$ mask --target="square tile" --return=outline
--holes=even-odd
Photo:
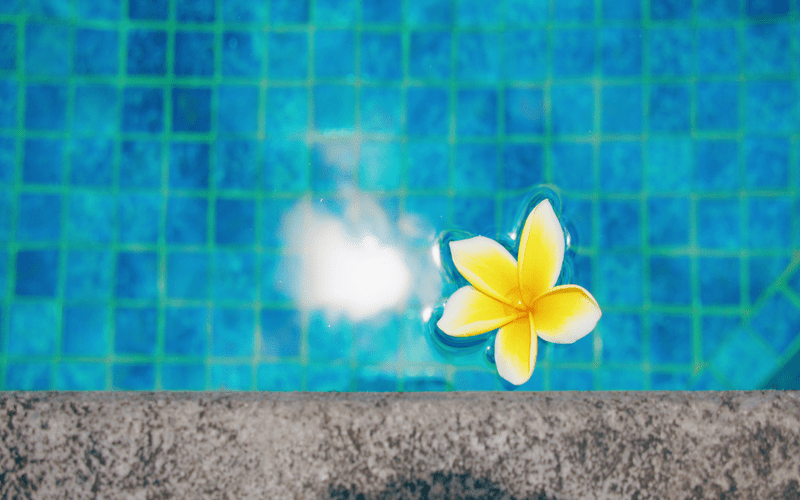
[[[162,76],[166,74],[166,62],[167,34],[165,30],[131,29],[127,35],[127,75],[147,75]]]
[[[65,129],[66,121],[67,87],[63,85],[37,85],[27,85],[25,96],[25,128],[29,130],[58,131]]]
[[[109,244],[113,238],[114,227],[116,222],[116,208],[113,194],[109,194],[93,192],[72,192],[68,196],[68,210],[66,234],[68,242],[75,244]]]
[[[605,313],[599,326],[601,330],[602,342],[602,362],[623,363],[641,363],[643,359],[643,328],[641,315],[635,314],[609,312]]]
[[[579,84],[557,84],[551,85],[550,96],[550,107],[551,129],[554,134],[590,134],[594,127],[594,90],[591,85]]]
[[[114,354],[119,355],[155,355],[158,324],[158,310],[154,308],[121,308],[114,309]]]
[[[326,317],[324,313],[315,310],[310,316],[308,330],[308,356],[310,361],[317,362],[346,361],[350,358],[353,347],[353,325],[346,317],[332,318]]]
[[[296,24],[304,24],[309,22],[309,0],[273,0],[270,4],[270,13],[269,18],[271,22],[277,25]]]
[[[360,75],[362,80],[401,80],[403,76],[403,51],[401,33],[363,32],[361,36],[361,54]]]
[[[166,221],[166,242],[170,244],[195,245],[204,244],[207,239],[207,219],[208,203],[205,198],[197,197],[182,197],[172,196],[168,199]]]
[[[460,391],[483,391],[498,390],[501,388],[497,375],[487,371],[483,371],[464,369],[459,369],[454,372],[453,377],[453,390]]]
[[[268,71],[271,78],[278,79],[298,79],[305,80],[308,76],[309,57],[308,53],[309,45],[307,33],[303,32],[296,33],[292,32],[284,33],[270,33],[268,43],[273,49],[280,48],[280,50],[270,50],[268,54]]]
[[[397,333],[400,321],[396,314],[389,313],[355,324],[353,330],[353,336],[355,356],[360,363],[392,363],[397,361],[398,355],[399,339]]]
[[[461,27],[468,27],[470,28],[495,26],[500,23],[501,7],[499,4],[484,2],[480,0],[462,0],[456,4],[456,23]]]
[[[253,245],[255,241],[255,200],[249,199],[234,199],[218,198],[215,203],[215,244],[220,245]]]
[[[691,264],[690,258],[681,256],[667,257],[653,256],[650,260],[650,301],[655,304],[688,305],[692,303]]]
[[[745,11],[748,16],[753,17],[787,15],[790,11],[790,4],[789,0],[747,0],[745,3],[746,9]]]
[[[790,248],[792,204],[788,196],[775,196],[773,197],[751,197],[747,199],[748,221],[748,235],[747,239],[749,249],[785,249]]]
[[[154,252],[142,251],[134,252],[118,252],[115,271],[115,294],[117,298],[136,299],[155,299],[158,295],[158,255]]]
[[[498,179],[498,153],[496,145],[490,144],[461,143],[456,145],[455,154],[455,164],[460,166],[454,171],[453,180],[453,187],[457,193],[474,193],[481,192],[485,193],[492,192],[496,188]]]
[[[113,171],[111,167],[114,163],[114,142],[109,139],[73,139],[70,149],[71,164],[70,169],[70,183],[75,186],[102,187],[111,188]]]
[[[163,363],[162,368],[162,388],[165,390],[188,391],[199,391],[205,389],[206,372],[206,368],[204,364]]]
[[[166,265],[166,294],[169,298],[182,299],[192,299],[201,300],[209,298],[210,275],[210,258],[207,252],[179,251],[172,251],[167,254]]]
[[[457,132],[459,136],[491,136],[497,134],[497,92],[493,89],[463,89],[458,91],[457,98]]]
[[[751,303],[756,303],[760,298],[777,280],[786,270],[790,262],[789,258],[785,256],[751,256],[748,263],[749,273],[749,295]]]
[[[600,187],[604,192],[635,193],[641,191],[643,180],[643,159],[642,146],[640,142],[623,141],[601,142],[599,154],[600,170]]]
[[[608,391],[639,391],[644,389],[644,383],[645,377],[642,369],[631,369],[611,368],[603,366],[595,372],[596,386],[599,390]]]
[[[259,87],[246,85],[221,85],[218,89],[219,107],[217,111],[217,129],[220,134],[230,134],[248,133],[253,134],[258,131]]]
[[[601,125],[603,133],[635,134],[642,132],[643,114],[643,94],[641,85],[608,85],[603,87],[601,98],[603,111]]]
[[[288,305],[292,300],[296,287],[296,277],[301,275],[301,257],[296,255],[277,255],[263,254],[261,258],[261,299],[262,303],[278,303]]]
[[[225,357],[248,357],[253,355],[255,343],[255,315],[252,309],[228,308],[217,307],[213,311],[211,355]]]
[[[491,233],[495,225],[495,203],[493,197],[483,196],[458,196],[453,198],[452,203],[453,209],[453,222],[456,227],[463,228],[469,231],[481,234]]]
[[[57,333],[60,329],[59,312],[55,303],[50,301],[10,302],[9,309],[8,356],[54,356],[57,351]],[[37,332],[37,335],[31,335],[30,332]]]
[[[736,130],[738,126],[738,82],[704,82],[697,84],[696,114],[696,123],[699,130]]]
[[[61,237],[61,212],[62,200],[60,195],[50,194],[26,193],[22,192],[18,199],[17,240],[21,242],[58,243]]]
[[[80,362],[61,362],[56,367],[56,390],[63,391],[97,391],[106,390],[106,367],[105,363]]]
[[[112,390],[122,390],[151,391],[155,389],[155,368],[153,364],[143,363],[126,364],[118,363],[112,366]]]
[[[454,6],[452,0],[418,0],[409,5],[406,14],[406,22],[412,26],[437,25],[452,25],[454,16]]]
[[[727,383],[739,390],[756,390],[772,375],[779,366],[776,354],[750,330],[744,327],[740,327],[729,333],[727,338],[711,361],[711,367],[724,378]]]
[[[461,33],[458,38],[457,71],[457,77],[461,82],[468,81],[473,81],[485,83],[498,82],[500,75],[500,39],[498,34],[492,33],[480,32],[476,33]]]
[[[210,147],[208,143],[192,142],[172,142],[170,146],[169,183],[169,187],[175,189],[206,189],[209,185],[209,163]]]
[[[582,21],[586,22],[594,20],[595,9],[594,4],[594,0],[564,0],[553,4],[553,17],[559,21]]]
[[[16,283],[15,292],[17,296],[55,297],[58,290],[59,256],[59,250],[21,250],[16,253]]]
[[[744,142],[744,148],[746,159],[745,187],[752,189],[784,189],[788,188],[790,153],[790,144],[788,138],[776,137],[747,137]]]
[[[450,115],[448,94],[446,89],[435,87],[410,87],[407,91],[407,111],[406,122],[408,135],[418,136],[422,135],[426,136],[437,135],[443,136],[448,134]]]
[[[172,104],[173,108],[172,121],[172,131],[177,132],[204,133],[210,132],[211,110],[211,89],[206,87],[198,88],[172,88]]]
[[[604,75],[613,76],[628,76],[642,74],[642,30],[633,28],[604,28],[600,31],[602,60],[601,67]]]
[[[213,185],[220,190],[240,190],[251,191],[257,189],[259,182],[258,145],[255,141],[245,140],[218,140],[216,150],[216,162],[214,172]]]
[[[570,233],[572,247],[593,245],[593,201],[569,197],[564,197],[565,204],[562,214],[562,220]],[[582,285],[586,288],[591,288],[592,260],[589,256],[582,255],[576,257],[574,261],[575,282]]]
[[[410,141],[406,144],[408,172],[406,179],[408,189],[445,189],[449,183],[450,148],[445,142],[431,141]]]
[[[692,9],[692,0],[650,0],[650,15],[653,20],[684,20],[690,18]]]
[[[61,24],[43,24],[30,22],[26,24],[25,37],[25,70],[28,75],[51,76],[68,76],[71,70],[71,61],[70,45],[62,42],[71,38],[72,27]]]
[[[126,87],[123,92],[122,127],[122,132],[136,132],[159,133],[164,130],[164,98],[163,89],[143,87]]]
[[[651,192],[669,192],[690,193],[692,185],[694,158],[693,149],[694,145],[690,139],[682,137],[660,137],[649,139],[645,144],[648,164],[648,175],[645,182]]]
[[[792,67],[790,52],[785,49],[791,45],[790,25],[786,23],[771,23],[751,25],[747,27],[744,34],[745,56],[745,68],[749,74],[763,74],[786,73],[790,72]]]
[[[697,240],[701,248],[736,250],[742,247],[741,226],[741,212],[738,198],[721,199],[702,199],[697,201],[697,225],[698,229]]]
[[[392,370],[369,366],[356,367],[355,380],[355,391],[378,392],[392,392],[397,391],[398,383],[397,376]]]
[[[85,75],[114,75],[118,74],[119,46],[119,35],[117,31],[96,29],[79,29],[76,33],[73,64],[75,73]],[[2,67],[2,60],[0,60],[0,67]]]
[[[299,311],[293,310],[269,309],[265,308],[260,313],[262,340],[261,356],[270,357],[288,357],[300,355],[300,342],[301,330]]]
[[[740,265],[738,258],[711,257],[700,257],[698,261],[698,275],[700,291],[700,300],[703,305],[723,305],[738,306],[740,302]]]
[[[38,139],[26,139],[24,145],[22,171],[22,182],[28,184],[43,184],[56,185],[62,183],[64,163],[64,145],[62,140]]]
[[[412,31],[410,35],[409,48],[409,64],[408,73],[410,77],[418,79],[446,79],[450,77],[451,67],[451,55],[452,45],[450,32],[420,32]]]
[[[650,361],[654,364],[687,364],[692,362],[692,322],[689,316],[659,313],[650,313],[648,318],[650,341]]]
[[[791,132],[795,130],[796,118],[795,102],[796,98],[796,91],[794,82],[788,81],[752,81],[747,83],[746,94],[746,106],[747,120],[746,127],[749,131],[770,133],[783,132]]]
[[[548,30],[540,29],[512,30],[507,29],[504,33],[504,39],[503,44],[504,52],[503,69],[505,77],[512,80],[542,80],[547,76],[548,64]]]
[[[302,191],[308,189],[310,185],[310,161],[308,147],[304,140],[270,140],[262,143],[263,160],[262,181],[264,189],[274,192],[281,192]]]
[[[592,391],[594,383],[592,370],[568,369],[562,369],[554,368],[550,370],[550,390],[555,391]]]
[[[160,188],[161,180],[162,150],[160,141],[136,140],[134,141],[123,141],[121,148],[119,184],[121,188]]]
[[[267,19],[268,8],[266,4],[259,2],[252,2],[249,0],[222,0],[222,18],[225,23],[264,23]]]
[[[364,23],[385,24],[398,24],[402,22],[402,4],[392,0],[362,0],[362,20]]]
[[[316,0],[315,7],[313,14],[313,20],[317,25],[326,24],[349,26],[356,22],[357,14],[357,4],[356,0]]]
[[[512,25],[523,25],[540,24],[548,21],[550,14],[550,6],[549,2],[524,0],[509,0],[505,2],[505,23]]]
[[[399,143],[393,142],[385,142],[369,141],[362,144],[360,149],[359,170],[359,184],[362,189],[369,192],[392,191],[400,188],[401,176],[401,148]]]
[[[129,0],[128,7],[128,16],[130,19],[143,20],[164,20],[168,19],[169,13],[169,0]]]
[[[572,344],[561,344],[549,343],[545,344],[547,351],[548,359],[555,364],[568,363],[590,363],[594,361],[594,337],[590,334],[583,337]]]
[[[701,354],[703,362],[707,362],[712,359],[719,348],[727,341],[729,336],[740,328],[741,318],[739,314],[733,315],[703,315],[701,319]]]
[[[306,87],[280,87],[278,88],[268,88],[266,96],[266,128],[267,134],[273,137],[295,134],[303,134],[309,129],[308,110],[309,106],[308,91]]]
[[[602,248],[629,249],[638,248],[641,244],[641,208],[639,200],[602,200],[600,204],[600,244]]]
[[[643,285],[644,267],[641,255],[635,254],[611,253],[601,253],[597,258],[597,262],[599,282],[597,284],[596,298],[600,304],[611,306],[630,306],[639,307],[643,302]]]
[[[175,76],[195,77],[210,76],[214,74],[214,33],[187,31],[177,31],[175,35],[174,62],[173,72]],[[223,47],[228,48],[231,40],[225,40]]]
[[[680,76],[689,74],[692,69],[693,39],[693,33],[690,28],[657,28],[650,30],[649,61],[649,67],[651,75],[664,76]]]
[[[401,89],[394,87],[361,87],[361,129],[368,132],[400,133],[403,125],[401,103]]]
[[[74,109],[71,126],[73,131],[84,133],[99,134],[113,134],[119,132],[119,121],[118,108],[119,96],[117,88],[109,85],[76,85],[75,92]]]
[[[740,70],[739,49],[739,41],[737,29],[727,27],[706,27],[697,29],[697,73],[705,75],[738,75]]]
[[[5,390],[40,391],[51,389],[51,364],[42,363],[9,362],[6,367],[6,371]]]
[[[311,186],[314,191],[335,190],[355,184],[359,157],[359,145],[351,139],[335,139],[318,142],[312,146],[311,159]]]
[[[552,176],[552,180],[556,185],[565,190],[580,190],[585,191],[595,188],[593,162],[593,147],[591,143],[564,142],[553,142],[549,151]]]
[[[602,0],[602,15],[604,20],[618,20],[635,21],[641,19],[642,15],[642,2],[638,0]]]
[[[106,301],[110,299],[113,264],[112,254],[106,250],[68,250],[66,264],[66,277],[64,291],[64,298],[82,301]]]
[[[740,6],[741,2],[738,0],[699,0],[697,9],[699,18],[705,20],[713,20],[734,19],[739,17],[740,13]]]
[[[595,54],[596,32],[591,29],[555,28],[552,33],[553,40],[552,69],[554,75],[560,77],[567,77],[588,76],[594,73],[595,67]]]
[[[196,23],[209,23],[215,20],[215,0],[177,0],[176,5],[176,17],[179,22]]]
[[[355,123],[355,90],[352,86],[342,85],[318,85],[313,88],[314,108],[314,125],[316,129],[321,131],[330,130],[353,130]]]
[[[156,244],[159,238],[163,209],[163,199],[161,193],[119,193],[116,198],[120,230],[118,236],[119,243],[138,244]]]
[[[709,192],[728,192],[738,190],[742,184],[740,180],[738,161],[739,154],[738,149],[739,145],[738,141],[730,140],[697,140],[695,147],[695,165],[694,169],[695,187],[698,191]]]
[[[652,374],[651,385],[651,389],[655,391],[661,391],[690,390],[690,380],[691,378],[689,373],[672,373],[656,372]]]
[[[0,128],[13,128],[17,126],[17,101],[18,85],[15,80],[7,79],[0,79]]]
[[[342,366],[308,366],[306,369],[306,383],[305,390],[318,392],[327,391],[332,391],[345,392],[350,390],[351,386],[351,371],[348,365]]]
[[[542,134],[544,130],[545,118],[544,95],[543,90],[539,88],[510,88],[505,89],[505,134]]]
[[[258,366],[257,371],[257,381],[256,386],[259,391],[301,391],[303,375],[301,365],[294,363],[266,363]]]
[[[0,136],[0,184],[10,183],[14,179],[15,175],[17,152],[17,144],[15,139],[11,137],[6,137]]]
[[[690,199],[683,197],[653,197],[648,199],[648,215],[649,243],[653,246],[660,246],[677,247],[688,246],[690,241],[690,225],[691,215]]]
[[[165,307],[164,344],[164,354],[172,356],[207,356],[207,345],[209,316],[208,309],[204,307]]]
[[[260,207],[261,211],[262,231],[261,229],[262,240],[261,244],[265,247],[275,250],[288,246],[286,238],[281,233],[281,221],[300,200],[296,198],[290,199],[264,199]]]
[[[402,382],[403,391],[414,392],[426,392],[443,391],[447,390],[447,378],[444,369],[421,369],[405,368],[403,375]]]
[[[688,132],[691,124],[691,107],[690,86],[686,84],[660,84],[651,86],[650,94],[649,109],[650,118],[649,123],[651,131],[668,132]]]
[[[347,79],[355,77],[355,38],[352,30],[319,30],[314,32],[314,69],[316,78],[343,78]]]

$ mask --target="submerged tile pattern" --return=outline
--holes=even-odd
[[[431,0],[418,1],[246,0],[43,0],[0,4],[0,389],[39,389],[480,390],[501,388],[479,351],[456,357],[429,344],[419,302],[362,324],[299,311],[279,282],[292,275],[282,260],[290,251],[278,230],[280,218],[307,194],[340,211],[343,188],[354,187],[375,197],[393,222],[412,214],[429,226],[409,240],[407,253],[425,258],[435,232],[455,226],[492,236],[509,230],[521,200],[531,187],[546,182],[561,189],[565,215],[575,229],[576,281],[592,290],[606,313],[594,333],[567,349],[542,343],[535,375],[522,389],[755,389],[800,349],[800,292],[797,286],[800,234],[800,149],[798,145],[798,3],[782,1],[591,0],[566,2]]]

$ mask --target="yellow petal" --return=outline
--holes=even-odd
[[[565,248],[564,234],[560,223],[550,204],[549,200],[545,199],[536,206],[528,217],[525,224],[520,241],[518,269],[520,287],[523,300],[529,307],[537,297],[555,285],[561,270]]]
[[[548,342],[567,344],[572,343],[583,337],[594,329],[602,314],[599,306],[593,296],[585,289],[576,285],[563,285],[554,288],[541,295],[534,301],[533,310],[533,316],[535,323],[536,334]]]
[[[448,299],[442,317],[436,324],[443,332],[451,336],[462,337],[477,335],[496,329],[526,314],[496,300],[478,291],[471,286],[466,286],[459,289]]]
[[[521,297],[519,291],[516,259],[499,243],[491,239],[482,236],[478,236],[469,239],[450,242],[450,247],[455,265],[461,274],[479,291],[497,300],[518,308],[522,309]]]
[[[528,316],[508,324],[500,329],[495,339],[495,359],[499,375],[512,384],[521,385],[529,380],[535,367],[538,340],[533,327],[532,318],[529,312]]]

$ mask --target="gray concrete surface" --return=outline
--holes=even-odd
[[[509,499],[702,498],[785,499],[800,498],[800,392],[761,391],[757,392],[504,393],[0,393],[0,498],[71,499],[75,498],[122,499],[257,499],[498,498]]]

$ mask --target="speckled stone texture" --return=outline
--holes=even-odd
[[[75,498],[129,499],[428,498],[579,499],[604,498],[800,498],[800,392],[766,391],[762,392],[503,393],[0,393],[0,498],[70,499]]]

